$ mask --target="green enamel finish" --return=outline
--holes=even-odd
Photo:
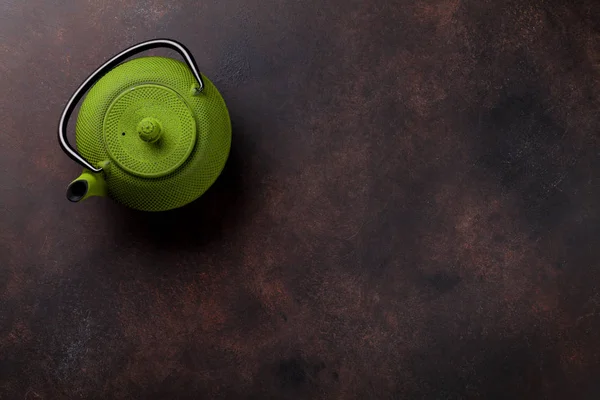
[[[110,106],[104,120],[104,142],[110,158],[119,166],[133,175],[148,178],[156,178],[170,174],[185,162],[193,150],[196,140],[196,126],[194,117],[184,98],[174,91],[166,87],[157,85],[140,85],[127,90],[119,95]]]
[[[83,102],[77,119],[76,132],[77,147],[80,154],[94,165],[110,165],[99,175],[105,180],[106,193],[115,200],[132,208],[148,211],[161,211],[180,207],[200,197],[212,184],[220,174],[228,157],[231,143],[231,125],[226,105],[218,91],[209,79],[203,76],[205,87],[201,93],[193,90],[197,83],[188,67],[180,61],[162,57],[141,57],[121,64],[109,72],[92,87]]]

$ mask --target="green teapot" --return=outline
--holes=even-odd
[[[199,72],[196,62],[187,48],[174,40],[156,39],[137,44],[113,57],[88,77],[67,103],[60,119],[58,131],[59,143],[64,152],[84,168],[83,173],[67,187],[67,199],[76,203],[92,196],[108,196],[129,207],[145,211],[162,211],[181,207],[200,197],[215,181],[223,169],[229,154],[231,143],[231,123],[225,102],[215,86]],[[164,47],[177,51],[186,62],[164,57],[142,57],[125,61],[138,53],[159,47]],[[77,152],[69,143],[66,135],[68,122],[77,104],[87,91],[78,114],[75,130]]]

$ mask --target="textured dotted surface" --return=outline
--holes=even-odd
[[[111,160],[127,171],[135,175],[154,178],[166,175],[179,167],[188,158],[194,147],[196,138],[195,119],[184,99],[175,92],[165,87],[154,85],[141,85],[128,90],[118,97],[109,108],[104,121],[104,142]],[[158,140],[152,143],[143,140],[138,133],[138,125],[148,118],[154,118],[160,130],[160,136]]]
[[[192,96],[190,90],[195,81],[186,64],[173,59],[160,57],[143,57],[121,64],[103,77],[88,93],[79,112],[76,128],[76,140],[78,149],[84,157],[94,164],[110,159],[113,152],[118,162],[111,163],[106,172],[110,196],[129,207],[147,211],[159,211],[180,207],[196,199],[206,191],[222,171],[229,153],[231,142],[231,127],[228,112],[222,98],[212,83],[205,77],[205,88],[200,95]],[[171,144],[168,140],[165,154],[156,155],[143,150],[145,143],[134,142],[135,146],[127,146],[128,151],[124,151],[127,141],[121,147],[119,140],[133,140],[133,125],[143,116],[153,116],[163,116],[167,137],[176,128],[183,130],[177,136],[189,141]],[[186,119],[185,103],[195,115],[196,137],[195,144],[187,160],[176,170],[164,176],[164,171],[178,165],[182,158],[192,137],[192,122]],[[147,178],[135,175],[120,167],[119,163],[140,174],[159,174],[159,178]],[[153,166],[142,160],[146,158],[159,159],[164,156],[162,165]],[[138,88],[149,83],[164,86],[176,93],[165,94],[165,90],[146,86]],[[117,108],[109,113],[111,106]],[[164,104],[156,103],[162,99]],[[126,134],[123,139],[123,128]]]

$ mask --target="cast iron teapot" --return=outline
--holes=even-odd
[[[200,73],[193,57],[186,47],[174,40],[158,39],[138,44],[114,56],[85,80],[68,102],[61,116],[58,131],[60,147],[75,161],[84,167],[83,173],[67,187],[67,198],[74,203],[92,196],[108,196],[127,206],[144,211],[163,211],[183,206],[200,197],[213,183],[222,171],[229,154],[231,142],[231,123],[225,102],[214,85]],[[176,51],[184,58],[185,63],[166,57],[143,57],[123,62],[140,52],[164,46]],[[68,121],[77,104],[89,89],[77,117],[75,133],[78,152],[70,146],[66,136]]]

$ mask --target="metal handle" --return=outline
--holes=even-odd
[[[94,172],[101,172],[102,168],[95,167],[81,156],[76,150],[72,148],[67,139],[66,134],[68,122],[75,107],[84,95],[102,76],[127,59],[141,52],[155,48],[164,47],[177,51],[184,59],[199,84],[198,93],[203,90],[204,84],[196,63],[193,57],[187,48],[179,42],[168,39],[156,39],[140,43],[129,48],[116,55],[105,63],[90,75],[75,92],[68,102],[61,116],[58,129],[58,136],[60,145],[63,151],[71,158],[86,168]]]

